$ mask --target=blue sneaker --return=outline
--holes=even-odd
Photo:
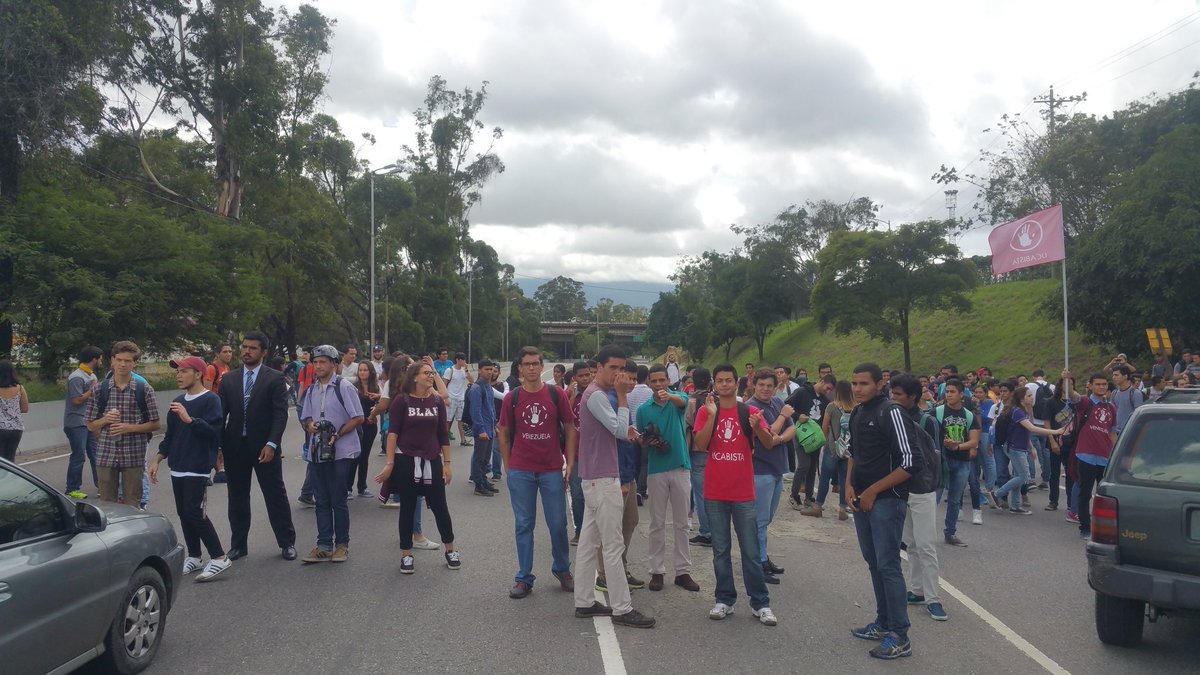
[[[936,621],[948,621],[948,616],[941,604],[942,603],[931,603],[927,605],[927,610],[932,619]]]
[[[888,633],[881,643],[869,652],[870,657],[888,660],[892,660],[912,655],[911,643],[907,640],[901,641],[899,637],[894,633]]]
[[[925,597],[922,595],[917,595],[910,591],[907,594],[907,604],[913,605],[916,604],[923,604],[925,601]]]
[[[880,641],[890,634],[877,623],[873,622],[863,627],[851,629],[852,634],[859,639]]]

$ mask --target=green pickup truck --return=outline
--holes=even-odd
[[[1089,584],[1095,590],[1095,618],[1098,637],[1105,644],[1134,647],[1141,642],[1146,617],[1152,623],[1164,615],[1200,612],[1200,405],[1173,396],[1164,402],[1145,405],[1136,410],[1123,430],[1092,504],[1091,538],[1086,545]]]

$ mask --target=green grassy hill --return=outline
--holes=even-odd
[[[988,365],[997,376],[1013,376],[1042,367],[1053,382],[1063,367],[1062,320],[1047,316],[1037,307],[1061,286],[1057,280],[1037,280],[1004,283],[978,288],[970,295],[974,306],[969,313],[961,315],[939,311],[913,314],[911,348],[913,370],[918,373],[933,373],[946,363],[954,363],[962,371]],[[778,364],[806,368],[814,378],[818,363],[829,362],[838,374],[849,374],[858,363],[873,361],[885,367],[903,368],[903,344],[886,345],[859,332],[844,336],[821,332],[811,318],[780,323],[765,340],[763,365],[772,366]],[[1078,375],[1098,370],[1113,356],[1111,349],[1086,343],[1074,330],[1070,336],[1071,369]],[[743,338],[734,343],[729,360],[741,370],[746,362],[760,363],[752,339]],[[723,348],[708,351],[702,363],[710,367],[725,360]]]

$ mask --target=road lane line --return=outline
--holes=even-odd
[[[57,455],[49,457],[36,459],[37,460],[31,460],[20,462],[21,466],[34,464],[46,462],[64,458],[70,458],[70,452],[65,454]]]
[[[605,675],[626,675],[627,673],[613,623],[609,617],[593,617],[594,626],[596,630]],[[597,602],[607,605],[606,598],[600,590],[594,590],[594,596]],[[568,519],[572,512],[570,491],[568,487],[566,497]],[[587,581],[595,586],[595,578]],[[580,579],[576,578],[575,583],[581,583]]]
[[[997,617],[984,608],[950,583],[944,577],[940,579],[940,588],[948,593],[992,627],[999,634],[1040,665],[1049,673],[1053,675],[1071,675],[1068,671],[1013,630]],[[902,550],[901,555],[907,561],[907,553]]]

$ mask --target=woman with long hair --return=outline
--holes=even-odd
[[[388,454],[385,466],[375,479],[384,487],[385,493],[397,493],[400,498],[399,530],[401,554],[401,573],[412,574],[414,570],[412,520],[418,498],[423,496],[429,509],[433,512],[446,549],[445,556],[447,568],[454,570],[461,568],[461,558],[454,546],[453,526],[447,506],[445,488],[452,478],[446,402],[436,389],[435,382],[441,381],[430,362],[426,359],[409,366],[401,391],[393,394],[389,410]]]
[[[0,359],[0,457],[15,463],[16,452],[23,433],[23,421],[21,415],[29,413],[28,394],[17,378],[14,365],[10,359]]]
[[[1022,501],[1028,490],[1027,482],[1030,475],[1027,459],[1031,450],[1031,435],[1035,434],[1053,437],[1063,434],[1063,429],[1048,429],[1036,426],[1032,423],[1034,391],[1025,385],[1014,390],[1012,397],[1013,405],[1002,414],[996,424],[1008,426],[1008,454],[1011,461],[1013,477],[998,490],[990,490],[988,494],[994,506],[1001,508],[1007,507],[1010,513],[1032,516],[1032,512],[1023,506]]]
[[[378,432],[378,423],[376,415],[370,415],[360,427],[360,447],[361,451],[356,463],[357,483],[357,496],[361,498],[374,496],[367,488],[370,451]],[[381,397],[381,392],[374,367],[367,361],[361,361],[355,364],[356,373],[355,384],[362,409],[371,413]],[[347,491],[352,492],[354,488],[354,474],[351,474],[347,483]]]
[[[849,417],[855,405],[850,381],[840,379],[835,386],[835,399],[826,409],[822,425],[827,441],[823,454],[816,500],[813,505],[801,511],[802,515],[817,517],[823,516],[823,506],[828,494],[832,480],[837,475],[839,500],[838,519],[844,521],[849,519],[845,497],[845,482],[848,468],[849,428]]]

